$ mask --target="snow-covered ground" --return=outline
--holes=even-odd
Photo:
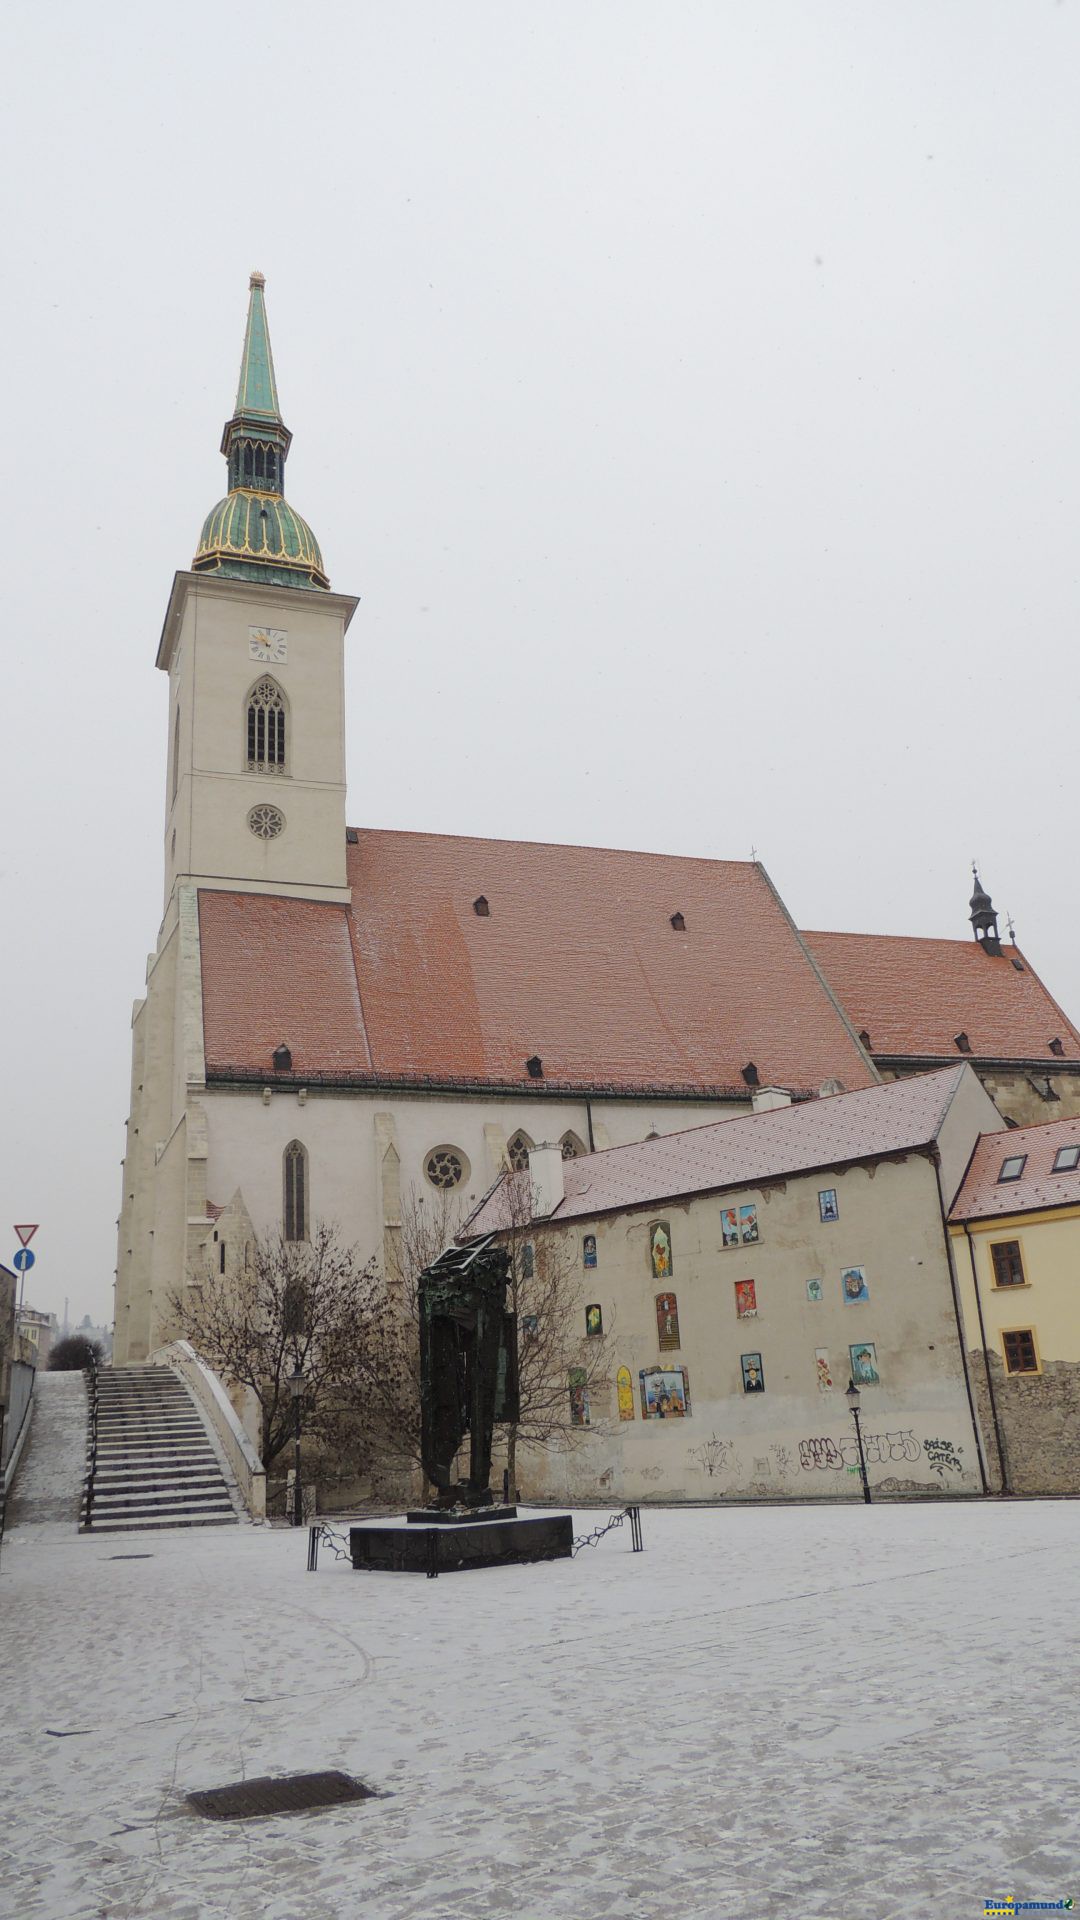
[[[917,1915],[979,1920],[987,1894],[1080,1899],[1080,1771],[1076,1678],[1079,1505],[1066,1503],[644,1511],[645,1553],[633,1557],[625,1527],[570,1562],[440,1577],[356,1574],[325,1552],[317,1575],[305,1572],[306,1534],[245,1528],[93,1538],[24,1523],[6,1540],[0,1575],[2,1630],[0,1913],[22,1920],[135,1920],[487,1920],[662,1920],[786,1914],[860,1920]],[[223,1826],[187,1811],[183,1794],[251,1775],[331,1767],[351,1770],[386,1796],[339,1810]]]

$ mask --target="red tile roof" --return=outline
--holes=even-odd
[[[1057,1153],[1062,1146],[1080,1145],[1080,1118],[1073,1117],[981,1137],[949,1214],[950,1221],[973,1220],[1080,1203],[1080,1169],[1055,1175],[1051,1170]],[[999,1176],[1004,1160],[1026,1156],[1021,1179],[1000,1183]]]
[[[1061,1039],[1065,1060],[1080,1064],[1080,1033],[1067,1018],[1018,948],[1007,946],[999,957],[987,955],[973,941],[814,932],[803,935],[857,1031],[867,1031],[874,1059],[907,1058],[919,1061],[957,1058],[956,1036],[967,1033],[973,1059],[1037,1062],[1052,1072],[1056,1056],[1050,1050],[1050,1040]]]
[[[295,1073],[424,1083],[746,1095],[741,1069],[753,1061],[761,1082],[809,1094],[833,1076],[850,1088],[869,1084],[872,1072],[760,865],[607,850],[361,829],[347,849],[353,909],[251,894],[200,894],[207,1070],[212,1074],[270,1074],[272,1049],[283,1041],[291,1047]],[[542,1080],[531,1080],[525,1062],[534,1055],[542,1060]],[[472,903],[483,894],[489,915],[477,916]],[[677,912],[685,916],[684,932],[670,925]]]
[[[262,894],[200,891],[199,900],[205,1058],[208,1072],[225,1065],[245,1066],[272,1081],[272,1053],[282,1042],[291,1049],[294,1074],[360,1074],[371,1068],[351,951],[347,912],[343,907]]]
[[[551,1217],[560,1221],[656,1204],[695,1194],[750,1187],[768,1179],[795,1175],[927,1146],[935,1139],[962,1078],[973,1069],[962,1063],[933,1073],[711,1124],[563,1162],[564,1200]],[[500,1230],[510,1225],[506,1178],[465,1224],[469,1236]],[[523,1191],[529,1175],[510,1176]]]

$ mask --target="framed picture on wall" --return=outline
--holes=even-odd
[[[830,1223],[838,1221],[839,1216],[836,1190],[832,1189],[820,1190],[818,1195],[820,1219],[822,1223]]]

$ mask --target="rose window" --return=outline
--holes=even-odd
[[[278,808],[268,804],[260,804],[249,811],[248,818],[249,829],[258,837],[266,841],[276,837],[283,831],[285,824],[284,816]]]
[[[431,1151],[425,1163],[426,1178],[437,1189],[448,1190],[459,1186],[466,1177],[468,1165],[464,1155],[459,1150],[449,1147],[443,1147]]]

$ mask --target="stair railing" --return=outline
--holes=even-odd
[[[88,1531],[91,1525],[97,1458],[98,1434],[98,1367],[96,1357],[92,1353],[84,1370],[88,1399],[88,1423],[87,1468],[84,1489],[83,1514],[82,1527]]]

